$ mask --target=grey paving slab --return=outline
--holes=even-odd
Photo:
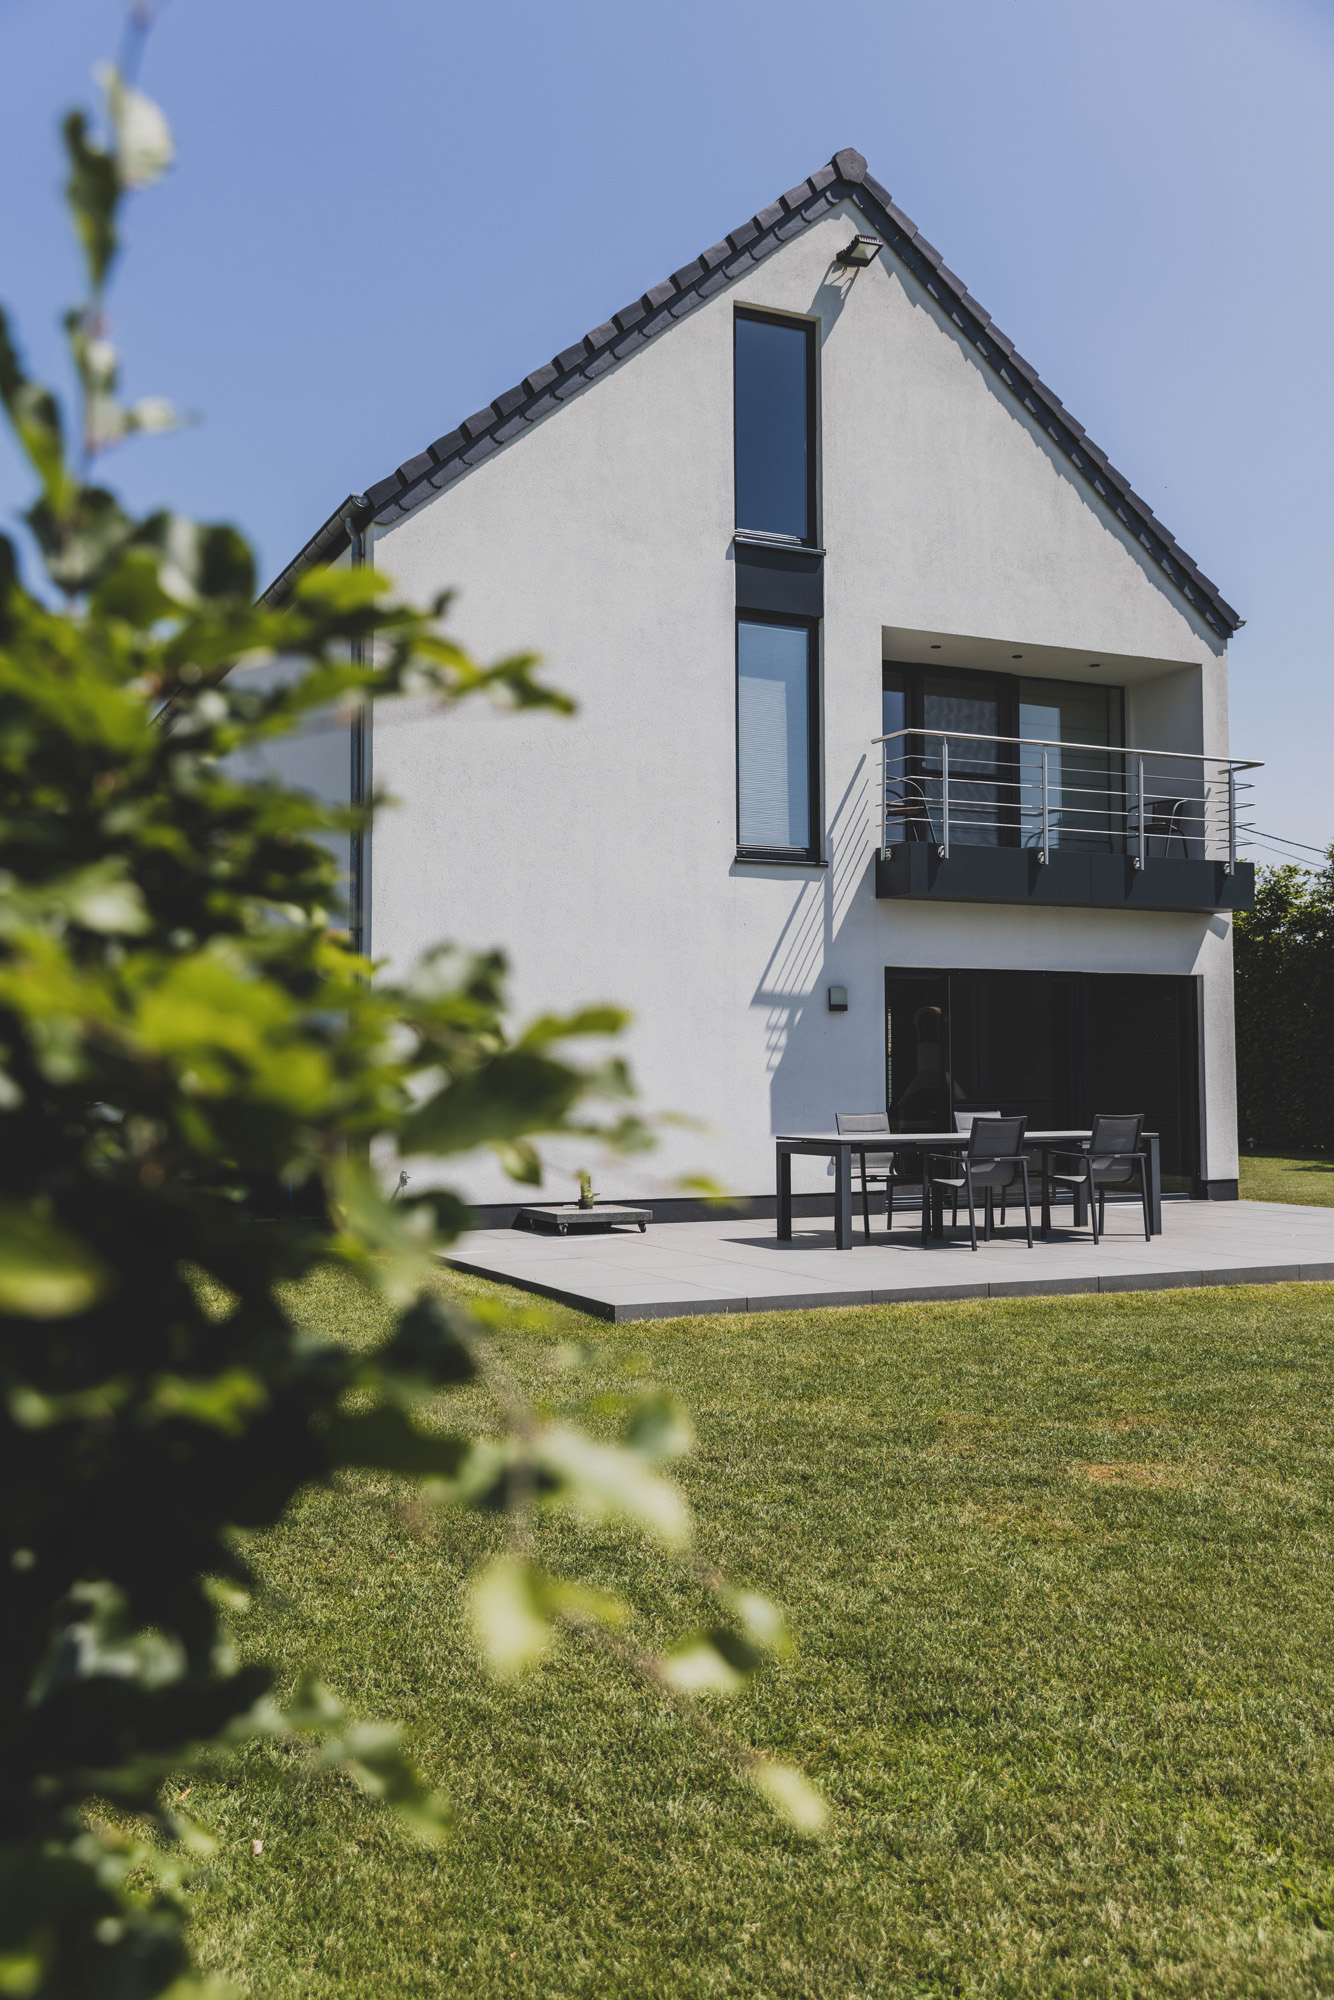
[[[463,1240],[449,1260],[456,1268],[500,1280],[615,1321],[713,1312],[768,1311],[992,1296],[997,1297],[1334,1279],[1334,1210],[1261,1203],[1214,1204],[1179,1201],[1164,1204],[1164,1233],[1149,1242],[1113,1210],[1109,1230],[1096,1247],[1089,1232],[1060,1226],[1030,1250],[1013,1226],[972,1252],[966,1238],[955,1234],[926,1247],[913,1224],[865,1240],[858,1231],[848,1252],[835,1249],[832,1227],[808,1218],[789,1243],[777,1241],[774,1222],[739,1219],[650,1226],[647,1231],[569,1240],[515,1230],[478,1231]]]

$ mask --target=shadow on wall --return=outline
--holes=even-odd
[[[831,819],[828,836],[829,867],[816,878],[803,878],[750,1004],[765,1011],[766,1066],[770,1079],[771,1131],[823,1130],[831,1126],[829,1048],[824,975],[833,948],[859,894],[873,897],[874,865],[872,837],[876,811],[868,758],[862,757]]]

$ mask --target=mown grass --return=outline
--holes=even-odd
[[[1243,1153],[1240,1160],[1240,1195],[1242,1199],[1316,1205],[1334,1205],[1334,1158],[1326,1154],[1306,1153],[1284,1155]]]
[[[729,1709],[739,1739],[799,1760],[833,1802],[832,1831],[816,1844],[786,1831],[651,1691],[575,1642],[518,1689],[496,1688],[474,1665],[459,1609],[460,1580],[499,1532],[488,1520],[427,1520],[391,1482],[366,1477],[311,1496],[252,1549],[265,1585],[239,1629],[246,1653],[274,1659],[284,1686],[310,1660],[365,1713],[403,1718],[423,1767],[457,1802],[457,1838],[430,1853],[341,1778],[313,1778],[299,1754],[257,1751],[187,1801],[222,1842],[196,1893],[195,1950],[248,1995],[369,2000],[424,1996],[844,1999],[875,1995],[1300,1995],[1334,1993],[1334,1477],[1331,1456],[1331,1286],[1277,1286],[680,1320],[613,1329],[555,1311],[552,1335],[589,1341],[589,1391],[645,1377],[674,1388],[695,1411],[701,1444],[684,1469],[707,1557],[787,1604],[801,1645]],[[630,1590],[650,1641],[694,1615],[693,1592],[665,1561],[610,1534],[551,1528],[546,1553]],[[348,1289],[325,1283],[305,1297],[312,1322],[363,1339],[375,1320]],[[536,1394],[565,1396],[548,1336],[507,1335],[510,1363]],[[468,1393],[458,1413],[483,1422],[482,1398]]]

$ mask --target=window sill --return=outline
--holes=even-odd
[[[753,850],[738,850],[734,856],[734,861],[741,864],[763,866],[778,866],[811,869],[825,869],[830,865],[826,859],[814,859],[780,851],[769,853]]]
[[[789,537],[765,534],[759,531],[738,530],[734,531],[733,541],[744,546],[779,550],[816,557],[824,557],[826,552],[823,547]]]

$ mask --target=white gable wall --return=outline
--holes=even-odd
[[[1225,659],[1215,639],[889,251],[852,279],[833,260],[861,219],[845,206],[376,539],[374,558],[414,598],[457,585],[453,629],[482,657],[531,646],[581,706],[576,720],[383,707],[375,717],[374,781],[403,803],[383,815],[373,840],[373,951],[402,965],[440,937],[509,950],[520,1012],[614,998],[635,1011],[630,1051],[646,1104],[695,1114],[713,1134],[674,1135],[655,1157],[602,1172],[604,1193],[663,1192],[668,1174],[703,1165],[741,1193],[772,1190],[772,1131],[830,1124],[834,1110],[882,1106],[885,965],[1026,967],[1205,974],[1206,1177],[1235,1177],[1229,925],[1203,916],[876,902],[873,892],[882,627],[933,632],[969,636],[996,642],[998,667],[1031,646],[1129,658],[1128,738],[1213,753],[1226,749]],[[738,303],[817,317],[821,345],[824,743],[828,869],[735,862],[732,325]],[[467,1190],[479,1203],[515,1199],[515,1188],[486,1160],[467,1169]],[[827,984],[849,986],[849,1013],[827,1013]],[[802,1163],[808,1187],[825,1184],[819,1163]]]

